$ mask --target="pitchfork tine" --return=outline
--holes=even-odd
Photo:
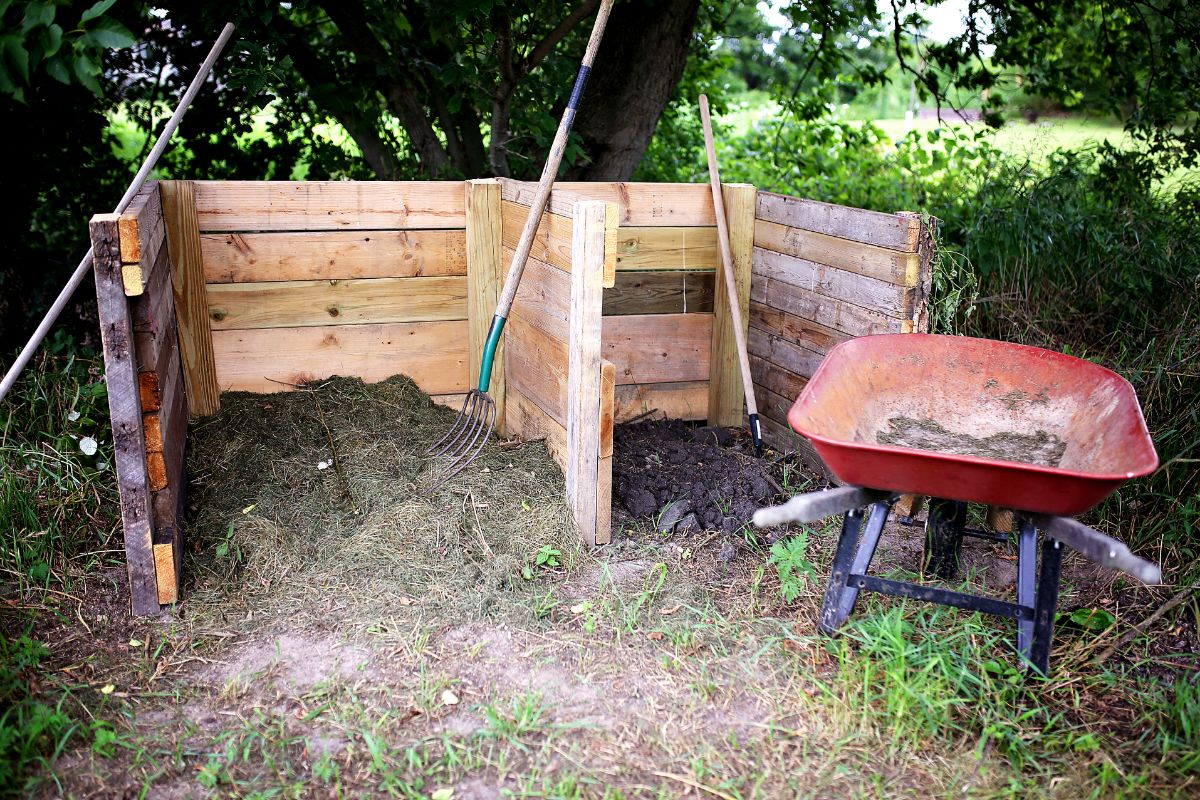
[[[450,449],[456,436],[459,432],[460,427],[465,427],[469,422],[471,415],[467,413],[467,405],[472,403],[478,392],[473,390],[464,397],[463,404],[458,415],[449,430],[438,440],[425,451],[425,457],[431,459],[438,458]]]
[[[496,411],[495,404],[485,395],[480,395],[481,401],[479,405],[483,410],[481,415],[477,419],[477,423],[472,430],[473,434],[469,439],[463,438],[464,444],[457,452],[457,456],[447,465],[439,477],[428,487],[427,491],[431,492],[456,475],[475,460],[487,442],[493,429],[496,417]]]

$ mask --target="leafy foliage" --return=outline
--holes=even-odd
[[[776,568],[780,584],[780,594],[784,601],[790,603],[798,599],[808,584],[808,580],[817,578],[816,568],[808,558],[807,553],[809,543],[807,530],[803,529],[790,538],[776,542],[772,545],[768,561]]]

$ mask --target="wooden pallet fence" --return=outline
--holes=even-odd
[[[471,321],[467,260],[467,182],[221,182],[199,181],[195,183],[195,208],[206,298],[206,311],[219,390],[279,391],[332,375],[354,375],[371,382],[404,372],[438,401],[454,403],[469,389]],[[481,194],[475,209],[478,224],[488,224],[488,202]]]
[[[772,446],[800,451],[819,464],[806,442],[792,433],[785,418],[789,408],[830,348],[852,337],[885,333],[922,332],[928,328],[928,299],[933,249],[932,228],[917,215],[908,213],[887,214],[760,192],[757,198],[754,224],[748,348],[764,432]]]

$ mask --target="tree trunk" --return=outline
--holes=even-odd
[[[614,8],[573,129],[582,138],[584,148],[593,161],[567,169],[567,180],[618,181],[629,180],[644,155],[662,112],[680,81],[688,57],[690,40],[699,7],[699,0],[647,0],[641,3],[621,3]]]

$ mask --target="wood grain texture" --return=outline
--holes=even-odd
[[[671,313],[700,313],[713,311],[715,273],[694,273],[675,271],[660,272],[634,272],[618,273],[614,287],[604,292],[603,312],[606,316]]]
[[[463,183],[455,181],[197,181],[196,186],[196,204],[200,230],[204,232],[246,231],[465,228],[465,201]]]
[[[297,280],[345,280],[369,278],[462,276],[467,274],[466,235],[465,230],[419,230],[397,231],[370,230],[366,231],[309,231],[262,233],[208,233],[200,235],[205,283],[230,283]]]
[[[508,419],[511,435],[527,441],[544,440],[549,453],[561,470],[566,471],[567,437],[566,428],[553,419],[534,402],[513,386],[509,386],[507,395],[508,403]]]
[[[165,375],[164,367],[170,352],[170,343],[176,341],[176,317],[168,316],[163,328],[156,330],[147,330],[139,331],[135,329],[134,335],[135,351],[135,361],[140,373],[150,371]]]
[[[616,267],[618,271],[659,270],[680,270],[713,271],[720,265],[716,227],[660,227],[626,226],[618,228],[616,235]]]
[[[527,209],[532,206],[538,186],[537,182],[520,181],[509,178],[497,178],[501,188],[502,201],[519,204]],[[560,215],[568,218],[572,216],[575,203],[585,198],[578,194],[563,188],[563,183],[555,183],[551,190],[546,208],[544,213]]]
[[[158,590],[157,595],[158,602],[163,605],[174,604],[178,599],[178,577],[175,567],[175,546],[170,542],[153,544],[153,552]]]
[[[506,327],[506,369],[510,383],[561,425],[567,424],[568,383],[568,341],[547,334],[523,315],[512,317]]]
[[[769,192],[758,192],[756,217],[767,221],[903,252],[916,252],[919,231],[910,219],[899,215],[866,210],[802,199]]]
[[[571,270],[572,217],[548,212],[543,215],[534,237],[530,252],[530,258],[536,259],[568,272]],[[528,206],[514,202],[503,202],[501,214],[502,223],[503,245],[510,252],[515,251],[519,241],[530,210]],[[510,258],[505,265],[506,273],[511,263]]]
[[[619,424],[633,419],[677,419],[693,421],[707,419],[708,397],[707,381],[690,381],[692,382],[617,385],[615,393],[615,417]]]
[[[465,188],[466,232],[467,318],[468,322],[470,387],[478,386],[484,350],[504,277],[502,235],[502,212],[500,186],[495,179],[466,181]],[[507,431],[504,418],[506,382],[505,359],[505,343],[502,337],[495,354],[488,393],[495,403],[496,413],[495,429],[499,432]]]
[[[611,542],[612,514],[612,487],[613,455],[600,458],[597,465],[597,493],[596,545],[603,545]]]
[[[711,346],[712,314],[671,314],[663,315],[603,317],[602,352],[604,358],[615,363],[617,384],[646,384],[708,380]]]
[[[851,336],[909,332],[911,328],[911,323],[868,309],[821,295],[759,274],[754,276],[751,289],[751,297],[753,301],[815,323],[825,328]]]
[[[898,319],[908,319],[912,317],[917,288],[901,286],[826,265],[786,255],[764,248],[755,247],[753,251],[753,267],[755,275],[805,289],[821,296],[850,303]]]
[[[208,321],[207,294],[204,282],[203,259],[200,246],[195,183],[187,181],[162,181],[160,187],[170,260],[170,271],[182,367],[190,415],[206,416],[219,410],[219,393],[211,331]]]
[[[600,445],[601,441],[601,342],[606,214],[605,204],[597,202],[576,203],[573,223],[571,293],[571,310],[568,346],[567,424],[567,463],[565,470],[567,494],[582,540],[591,547],[608,538],[608,532],[597,530]]]
[[[613,443],[616,409],[615,390],[616,386],[615,373],[615,364],[604,359],[601,364],[600,399],[600,447],[599,454],[602,459],[613,455]]]
[[[841,269],[898,285],[913,286],[917,285],[919,270],[917,254],[901,252],[766,221],[756,220],[754,242],[756,246]]]
[[[269,393],[288,390],[303,382],[335,375],[360,377],[366,382],[377,382],[399,373],[407,374],[428,394],[462,393],[468,389],[469,369],[467,363],[467,324],[464,320],[446,322],[398,323],[300,328],[216,331],[212,334],[218,383],[223,391],[235,390]]]
[[[755,229],[755,187],[744,184],[726,184],[721,187],[728,229],[730,251],[737,293],[736,298],[730,298],[723,272],[718,277],[714,300],[710,369],[708,418],[710,425],[741,426],[746,412],[745,391],[736,333],[730,307],[732,303],[737,302],[743,335],[747,329]]]
[[[766,443],[772,448],[780,452],[795,453],[806,466],[829,479],[832,479],[832,475],[808,440],[793,431],[786,423],[763,414],[760,418],[761,425]]]
[[[749,333],[749,352],[752,356],[767,360],[807,379],[812,376],[824,358],[824,354],[809,350],[785,339],[751,326]]]
[[[843,333],[803,318],[752,300],[750,308],[750,325],[817,352],[826,352],[835,345],[852,338],[849,334]]]
[[[569,215],[567,197],[614,203],[618,206],[618,223],[622,226],[681,226],[694,227],[715,225],[715,214],[709,187],[705,184],[557,182],[551,197],[550,211]],[[501,179],[505,199],[529,204],[537,183]],[[555,207],[556,198],[561,198],[562,205]]]
[[[114,457],[133,614],[140,615],[157,613],[159,609],[156,575],[152,544],[152,522],[143,433],[132,326],[121,273],[118,215],[97,215],[91,221],[89,229],[94,261],[98,314],[105,360],[105,372],[114,444]]]
[[[400,322],[414,322],[468,319],[468,284],[467,277],[402,278],[326,281],[278,281],[261,283],[211,284],[206,286],[209,325],[213,330],[316,326]]]
[[[172,475],[181,475],[187,434],[187,409],[184,383],[181,370],[177,368],[166,373],[161,379],[163,385],[162,406],[158,411],[146,413],[143,419],[149,483],[152,491],[158,492],[172,485]]]
[[[118,224],[121,239],[122,283],[127,296],[138,296],[143,293],[154,269],[165,238],[163,218],[157,183],[149,180],[142,188],[119,219]]]
[[[756,386],[761,386],[783,397],[795,400],[799,396],[807,382],[807,378],[793,371],[765,359],[755,356],[751,356],[750,361],[753,379]]]
[[[135,332],[157,331],[166,327],[170,319],[175,315],[173,296],[170,281],[169,258],[166,248],[160,248],[158,255],[159,267],[153,270],[143,292],[130,300],[131,317]]]
[[[937,218],[925,218],[913,212],[901,212],[901,216],[912,220],[919,228],[919,235],[917,243],[917,258],[918,279],[915,285],[910,317],[913,332],[925,333],[929,332],[929,305],[932,287],[933,262],[936,255],[937,241]]]
[[[563,341],[567,341],[570,310],[570,274],[534,259],[530,259],[527,264],[510,313],[510,319],[518,318]],[[505,264],[511,258],[512,250],[505,247]]]

